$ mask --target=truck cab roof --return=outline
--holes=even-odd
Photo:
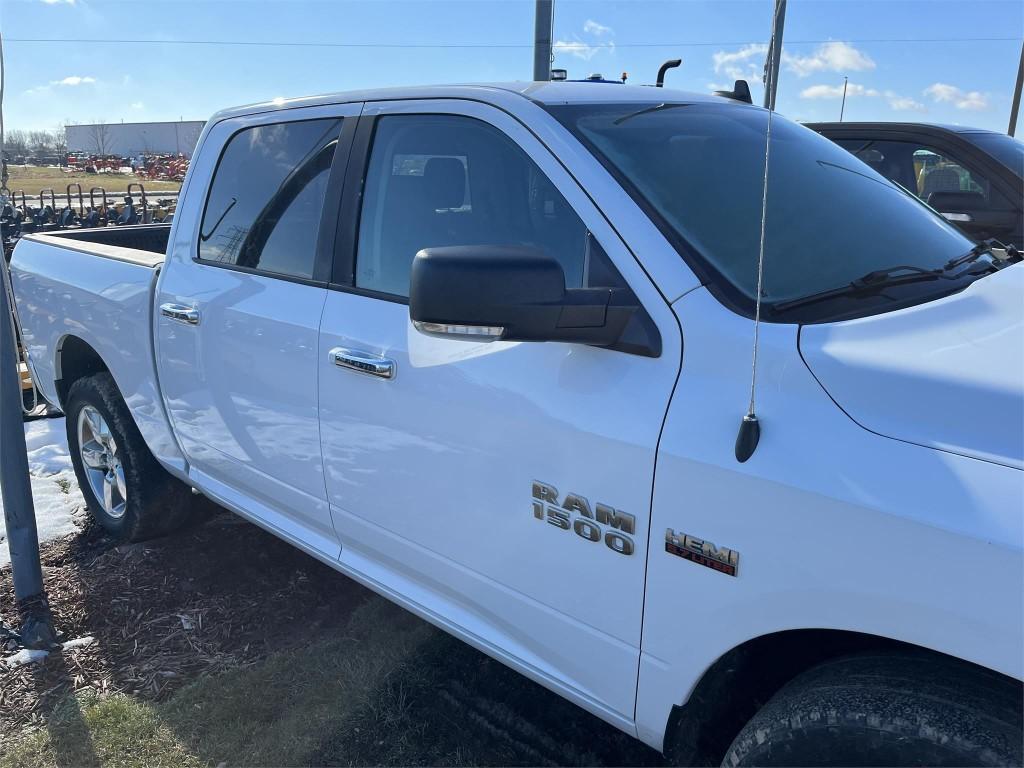
[[[672,102],[740,104],[740,102],[719,96],[650,86],[622,84],[613,88],[596,87],[594,82],[553,81],[549,82],[524,82],[516,82],[397,87],[357,90],[294,98],[280,98],[269,101],[230,108],[217,112],[210,120],[215,121],[227,118],[278,110],[352,102],[418,99],[435,99],[458,98],[489,102],[505,100],[511,93],[541,104],[560,104],[613,102],[626,103]]]

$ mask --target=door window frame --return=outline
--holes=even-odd
[[[213,166],[202,188],[202,201],[191,237],[190,258],[197,265],[250,274],[272,279],[324,288],[329,285],[333,259],[333,233],[336,229],[346,171],[362,108],[362,102],[351,102],[317,107],[294,108],[225,119],[212,126],[204,143],[218,147],[216,157],[212,162]],[[277,273],[261,269],[207,260],[198,256],[202,223],[214,181],[222,159],[231,141],[240,133],[251,128],[332,119],[341,121],[341,128],[328,177],[317,234],[312,278]]]

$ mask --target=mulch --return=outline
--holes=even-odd
[[[315,632],[344,627],[353,609],[370,595],[367,590],[286,543],[228,513],[218,513],[193,528],[159,540],[120,546],[96,526],[41,547],[45,586],[55,627],[61,641],[91,636],[93,643],[54,651],[44,662],[11,668],[0,662],[0,739],[43,723],[55,704],[72,691],[122,692],[146,700],[162,700],[197,676],[257,661],[270,653],[304,643]],[[0,569],[0,625],[18,626],[10,566]],[[0,647],[0,656],[8,656],[16,646]]]

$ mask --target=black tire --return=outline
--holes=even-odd
[[[90,513],[99,524],[111,534],[122,541],[135,542],[167,534],[191,522],[198,506],[189,488],[166,472],[151,454],[110,373],[99,373],[78,380],[71,386],[66,399],[65,415],[69,451],[76,477]],[[78,434],[78,416],[86,405],[96,409],[105,421],[117,445],[117,452],[124,475],[126,494],[123,514],[118,517],[108,514],[94,492],[87,477],[80,450]]]
[[[928,653],[855,656],[828,661],[801,674],[779,690],[737,735],[726,755],[723,766],[1021,766],[1022,760],[1021,686],[985,670]]]

